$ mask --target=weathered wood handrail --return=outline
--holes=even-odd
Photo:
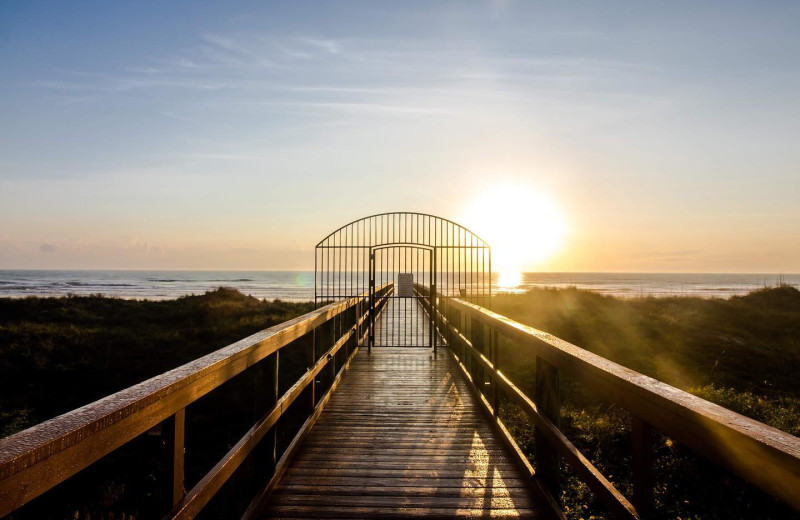
[[[350,345],[348,360],[355,352],[364,330],[364,321],[369,311],[366,294],[334,303],[259,332],[182,366],[6,438],[0,440],[0,517],[10,513],[145,432],[165,421],[172,446],[172,500],[174,508],[171,517],[182,518],[191,516],[204,506],[303,390],[314,383],[314,379],[345,345]],[[276,400],[269,410],[187,495],[183,491],[183,440],[185,408],[193,402],[302,337],[335,319],[340,317],[340,334],[320,357],[314,349],[308,369],[284,395]],[[377,296],[384,297],[392,288],[390,283],[376,289]],[[315,407],[311,407],[310,415],[319,413],[326,400],[324,396]],[[277,395],[277,358],[274,388]]]
[[[492,393],[501,390],[530,416],[546,443],[563,457],[616,516],[623,518],[647,517],[652,506],[652,478],[650,474],[650,428],[656,428],[796,509],[800,506],[800,439],[622,366],[535,328],[524,325],[477,305],[459,299],[441,298],[442,304],[436,313],[437,325],[450,346],[450,350],[481,397],[484,406],[496,417],[497,407],[496,396],[491,403],[484,394],[486,390],[473,382],[477,374],[488,379]],[[558,428],[552,416],[541,409],[540,396],[532,400],[510,381],[497,366],[496,340],[491,342],[492,334],[498,334],[527,348],[545,370],[556,370],[556,381],[548,391],[557,393],[557,371],[562,370],[602,396],[623,406],[633,415],[634,457],[634,507],[569,441]],[[546,381],[537,367],[537,388]],[[425,286],[417,286],[418,291],[427,295]],[[494,344],[487,351],[485,343]],[[545,474],[540,479],[553,478]]]

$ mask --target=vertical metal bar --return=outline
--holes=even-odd
[[[314,258],[314,309],[318,309],[317,288],[317,278],[318,274],[317,269],[317,265],[318,255],[320,250],[319,247],[315,247]]]
[[[413,331],[413,326],[414,325],[410,326],[409,315],[409,299],[405,297],[404,301],[405,313],[405,319],[406,319],[404,335],[405,337],[404,341],[407,341],[407,344],[413,345],[413,340],[407,336],[409,336],[409,330]],[[409,255],[411,251],[409,247],[404,247],[404,271],[402,272],[409,273]],[[408,235],[408,228],[405,233]]]
[[[450,268],[451,274],[451,281],[449,289],[451,290],[451,297],[455,294],[452,292],[455,288],[455,269],[456,263],[455,256],[456,250],[454,247],[456,242],[454,238],[453,225],[450,223],[448,223],[447,230],[448,234],[447,239],[447,244],[449,247],[448,251],[450,254],[450,260],[451,264]],[[457,292],[455,293],[457,296]]]
[[[435,326],[434,321],[436,317],[437,308],[436,310],[437,293],[436,272],[437,253],[436,248],[431,250],[433,268],[430,274],[431,278],[429,282],[430,291],[429,295],[430,299],[430,306],[431,312],[429,328],[429,332],[430,336],[429,341],[435,354],[437,351],[437,343],[435,335]]]
[[[346,268],[347,274],[347,292],[346,296],[348,299],[354,296],[354,282],[353,277],[355,273],[353,265],[353,251],[355,224],[348,225],[347,240],[348,248],[346,252],[347,254]],[[346,330],[349,324],[348,324],[346,319],[345,328]]]
[[[486,296],[487,292],[486,281],[486,251],[485,247],[482,247],[481,252],[481,305],[486,307]],[[485,246],[485,242],[483,245]]]
[[[461,247],[461,233],[459,227],[456,225],[454,225],[454,238],[457,245],[456,252],[456,275],[457,277],[456,284],[458,292],[456,297],[461,299],[461,288],[462,290],[461,276],[462,272],[461,257],[463,253]],[[459,321],[459,328],[462,329],[461,325]]]
[[[492,272],[492,251],[493,250],[489,249],[489,302],[487,306],[488,310],[492,308],[492,283],[494,283]]]
[[[475,262],[474,257],[475,253],[475,249],[473,245],[474,236],[470,232],[469,239],[469,264],[467,265],[467,269],[469,273],[469,293],[470,301],[474,303],[475,293],[475,288],[472,286],[475,282],[475,278],[473,275],[473,271],[475,271]]]
[[[368,352],[370,352],[375,342],[375,316],[376,312],[375,303],[375,254],[372,248],[370,248],[369,258],[370,264],[369,296],[369,327]]]
[[[330,250],[326,248],[322,251],[326,254],[325,255],[327,261],[326,266],[326,274],[325,297],[326,302],[330,301],[330,297],[329,293],[330,289],[330,275],[331,277],[330,261],[331,257]],[[330,244],[330,237],[326,241],[326,246]]]
[[[419,278],[420,270],[420,249],[417,249],[416,254],[416,269],[414,277],[414,282],[419,284],[420,280]],[[415,300],[415,310],[418,314],[420,311],[419,307],[420,307],[418,300]],[[424,332],[422,332],[421,321],[418,327],[418,333],[424,336]],[[421,339],[419,339],[420,344],[423,344]],[[424,263],[424,252],[422,255]],[[419,217],[418,219],[417,219],[419,224]],[[419,228],[417,231],[419,232]]]

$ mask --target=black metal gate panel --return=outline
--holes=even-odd
[[[421,299],[434,300],[430,294],[425,295],[417,290],[417,284],[427,287],[435,287],[435,272],[431,267],[434,263],[434,249],[429,247],[404,245],[400,246],[376,246],[372,251],[370,264],[372,287],[380,287],[390,282],[394,289],[387,297],[383,314],[379,320],[372,322],[369,338],[371,346],[434,347],[435,333],[433,323],[425,312]]]
[[[489,308],[491,297],[491,249],[486,242],[466,228],[450,220],[427,214],[408,212],[393,212],[369,216],[352,222],[334,231],[318,243],[315,250],[315,307],[348,298],[362,298],[371,310],[369,320],[359,325],[358,338],[365,338],[368,347],[393,346],[436,348],[441,338],[427,309],[435,309],[451,298],[458,297]],[[423,298],[427,306],[421,305]]]

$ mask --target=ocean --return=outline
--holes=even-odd
[[[171,299],[190,294],[200,294],[222,286],[235,288],[243,293],[260,298],[299,301],[314,300],[314,275],[312,271],[134,271],[112,270],[0,270],[0,297],[51,296],[100,294],[111,297],[158,300]],[[671,296],[691,296],[724,298],[783,283],[800,288],[800,274],[777,275],[773,274],[575,273],[523,273],[516,276],[495,276],[493,287],[494,293],[515,293],[538,287],[574,287],[620,297]]]

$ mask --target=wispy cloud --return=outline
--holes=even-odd
[[[243,68],[262,68],[274,66],[274,62],[270,59],[264,50],[234,39],[213,34],[204,34],[202,38],[207,45],[202,45],[201,48],[206,55],[217,64],[229,67]]]
[[[311,47],[315,47],[323,50],[330,54],[339,54],[342,49],[341,43],[334,40],[328,39],[306,38],[302,38],[298,40],[304,44]]]

